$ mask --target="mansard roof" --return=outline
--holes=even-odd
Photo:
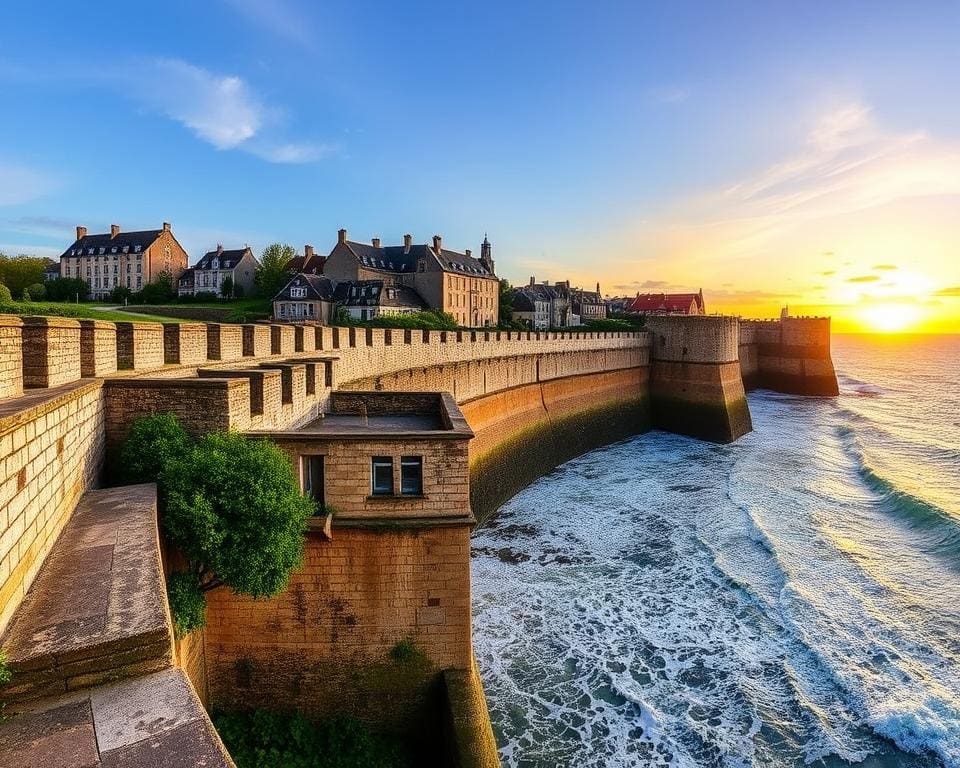
[[[194,265],[194,269],[205,270],[213,269],[212,262],[215,258],[219,258],[220,265],[217,269],[234,269],[246,253],[251,251],[249,247],[239,249],[227,250],[221,249],[215,250],[205,253],[203,257]]]
[[[332,280],[323,276],[306,273],[298,273],[274,297],[273,301],[301,300],[308,299],[330,301],[334,299],[335,286]],[[301,287],[306,288],[306,297],[291,297],[290,288]]]
[[[421,259],[429,260],[437,264],[442,270],[459,274],[490,278],[495,276],[475,257],[441,248],[438,252],[428,244],[413,244],[407,249],[404,245],[377,247],[369,244],[346,240],[345,244],[365,268],[394,272],[416,272],[417,262]]]
[[[122,232],[114,236],[108,233],[88,235],[76,240],[61,254],[61,258],[71,256],[104,255],[114,253],[128,253],[144,251],[158,239],[164,229]]]
[[[336,301],[345,306],[355,306],[359,307],[370,306],[408,308],[424,310],[429,307],[416,290],[408,286],[386,284],[381,280],[364,280],[362,281],[342,281],[337,284],[335,295]]]

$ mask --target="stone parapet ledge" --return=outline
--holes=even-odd
[[[164,363],[170,365],[203,365],[208,359],[208,333],[206,324],[196,323],[164,323],[163,327],[164,349]]]
[[[147,322],[117,322],[117,366],[119,370],[148,370],[162,367],[164,363],[164,330],[162,324]]]
[[[23,321],[19,316],[0,314],[0,399],[20,396],[23,391]]]
[[[281,325],[275,324],[269,326],[271,334],[271,354],[276,355],[289,355],[296,353],[295,344],[295,333],[294,326],[290,325]]]
[[[481,682],[475,661],[469,670],[449,669],[443,671],[444,738],[449,765],[459,768],[500,768],[501,764]]]
[[[81,330],[80,334],[81,344],[81,375],[86,378],[92,378],[110,375],[117,372],[118,359],[117,354],[117,327],[115,323],[106,321],[90,319],[79,320]]]
[[[239,360],[244,356],[244,332],[242,326],[229,324],[209,323],[207,327],[207,359],[227,362]]]
[[[243,356],[257,358],[267,357],[272,354],[271,347],[271,326],[263,324],[244,324],[242,328],[243,345],[242,350]]]
[[[23,359],[23,387],[28,388],[44,388],[72,382],[81,378],[81,358],[80,325],[78,321],[66,318],[29,316],[22,319]]]

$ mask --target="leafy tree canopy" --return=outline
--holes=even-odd
[[[171,272],[163,271],[158,275],[156,280],[145,285],[140,293],[144,303],[151,304],[162,304],[171,302],[176,296],[176,290]]]
[[[89,293],[89,287],[86,282],[78,278],[66,278],[60,277],[45,283],[46,291],[46,299],[49,301],[62,302],[67,301],[84,300]]]
[[[274,243],[265,248],[261,254],[260,265],[256,272],[255,278],[259,293],[262,297],[270,299],[284,287],[291,277],[287,265],[296,255],[295,249],[288,244]]]
[[[45,269],[54,261],[45,257],[35,257],[23,255],[10,257],[0,252],[0,281],[8,287],[14,297],[22,298],[24,290],[33,285],[43,283]]]

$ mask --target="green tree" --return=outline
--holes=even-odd
[[[24,289],[24,300],[39,301],[44,299],[46,295],[46,289],[44,283],[34,283]]]
[[[499,300],[498,323],[499,328],[508,330],[519,329],[524,327],[521,323],[517,323],[513,318],[513,299],[515,294],[515,290],[506,278],[499,281]]]
[[[89,293],[89,287],[86,282],[78,278],[56,278],[45,283],[47,301],[63,302],[67,301],[82,300],[86,298]]]
[[[193,443],[173,413],[157,413],[135,420],[116,457],[115,476],[119,482],[130,484],[150,482],[157,482],[162,492],[166,489],[163,480],[163,471],[168,462],[176,457],[186,455]]]
[[[22,255],[9,257],[0,252],[0,282],[4,283],[15,297],[22,297],[24,290],[33,285],[43,283],[45,269],[54,262],[47,258]]]
[[[0,303],[12,303],[12,295],[8,287],[0,282]]]
[[[229,275],[222,281],[220,290],[221,294],[224,298],[230,298],[233,296],[234,288],[233,280]]]
[[[132,295],[131,289],[125,286],[118,285],[111,290],[110,295],[110,300],[118,304],[123,304],[124,302],[129,300]]]
[[[162,474],[165,497],[162,525],[169,538],[186,558],[203,592],[224,584],[237,592],[259,597],[274,595],[285,589],[291,570],[301,562],[306,521],[314,513],[314,503],[300,491],[297,477],[286,454],[267,440],[251,440],[235,433],[209,433],[196,442],[188,451],[165,462]]]
[[[172,274],[167,271],[163,271],[158,275],[156,280],[145,285],[141,291],[142,299],[146,304],[158,304],[169,303],[175,298],[176,294]]]
[[[288,268],[288,264],[296,255],[294,248],[288,244],[274,243],[265,248],[261,255],[260,264],[256,271],[255,279],[259,294],[263,298],[271,299],[284,287],[291,277],[291,272]]]

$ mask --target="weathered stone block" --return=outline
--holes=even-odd
[[[204,324],[171,323],[163,325],[164,343],[164,359],[166,364],[183,365],[194,365],[206,363],[207,357],[207,328]]]
[[[242,326],[243,331],[243,347],[242,351],[244,357],[253,357],[257,358],[271,356],[271,326],[263,324],[248,324]]]
[[[98,320],[87,319],[79,321],[81,329],[80,333],[81,345],[81,376],[86,377],[99,377],[109,375],[117,371],[118,358],[117,351],[117,327],[115,323]]]
[[[119,370],[146,370],[162,367],[164,363],[164,332],[162,324],[147,322],[118,322],[117,327],[117,366]]]
[[[23,386],[23,322],[19,317],[11,315],[0,315],[0,398],[14,397],[22,394]]]
[[[37,388],[51,387],[77,380],[81,377],[80,324],[75,320],[51,317],[24,317],[23,322],[23,387]]]
[[[237,325],[211,323],[207,325],[207,355],[209,360],[229,361],[238,360],[243,357],[243,326]]]

